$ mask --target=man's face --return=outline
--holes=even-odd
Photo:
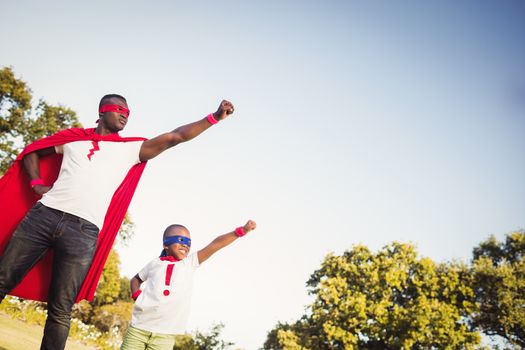
[[[172,256],[179,260],[186,258],[189,253],[190,248],[184,244],[175,243],[168,246],[164,246],[164,250],[165,249],[168,256]],[[178,227],[171,230],[165,237],[177,236],[182,236],[190,238],[189,231],[182,227]]]
[[[113,131],[122,131],[127,123],[127,115],[116,112],[110,111],[112,112],[103,112],[100,118],[104,124],[107,128]],[[127,103],[120,99],[115,97],[104,99],[102,106],[104,105],[111,104],[120,106],[129,109]]]

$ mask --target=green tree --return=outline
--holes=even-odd
[[[7,67],[0,70],[0,168],[0,174],[4,173],[14,158],[17,148],[15,144],[16,138],[20,136],[23,132],[27,113],[31,110],[31,92],[27,86],[26,83],[16,78],[11,68]]]
[[[71,127],[82,127],[76,116],[76,112],[69,108],[62,106],[53,106],[42,100],[41,99],[35,109],[36,119],[29,119],[26,130],[22,135],[23,137],[24,145],[46,136],[48,136],[61,130]]]
[[[466,321],[475,309],[474,296],[470,284],[471,278],[467,267],[459,263],[438,264],[427,258],[418,258],[415,248],[408,244],[392,243],[374,254],[365,246],[357,246],[340,256],[330,254],[324,260],[320,269],[314,272],[307,283],[309,293],[315,296],[314,302],[300,320],[291,325],[280,324],[269,333],[264,349],[313,349],[317,350],[326,349],[474,349],[480,341],[479,333],[472,331]]]
[[[52,106],[41,99],[34,109],[32,107],[32,97],[31,90],[24,81],[15,77],[13,70],[9,67],[0,69],[0,175],[4,174],[22,148],[27,144],[37,139],[51,134],[68,127],[80,127],[76,114],[73,110],[62,106]]]
[[[275,349],[298,350],[303,350],[308,349],[307,346],[312,346],[313,343],[319,343],[318,336],[315,332],[316,330],[314,326],[310,327],[308,316],[303,316],[303,318],[292,325],[279,322],[274,329],[271,330],[268,334],[263,349]],[[302,339],[299,339],[298,333]]]
[[[118,254],[115,249],[112,248],[102,272],[93,302],[94,306],[99,306],[112,303],[118,300],[121,290],[120,263],[120,259]]]
[[[473,249],[473,261],[472,266],[474,278],[474,287],[476,299],[480,306],[479,312],[475,313],[473,319],[475,324],[486,334],[490,336],[499,336],[511,343],[525,349],[525,231],[517,231],[506,235],[505,242],[498,242],[494,235]]]
[[[120,290],[118,299],[122,301],[133,302],[133,300],[131,297],[130,280],[127,276],[124,276],[120,277]]]

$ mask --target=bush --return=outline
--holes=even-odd
[[[83,323],[81,320],[72,317],[71,322],[70,331],[69,335],[74,338],[82,341],[91,343],[95,343],[101,338],[102,334],[95,326]]]
[[[94,309],[93,315],[91,318],[91,323],[103,332],[108,332],[112,331],[116,328],[120,337],[125,332],[131,320],[131,315],[133,307],[133,303],[119,301],[113,304],[108,304]]]
[[[119,300],[129,302],[133,302],[131,295],[130,283],[130,279],[124,276],[120,278],[120,290],[118,298]]]
[[[38,302],[29,300],[25,300],[17,297],[11,296],[7,296],[4,300],[0,305],[0,310],[8,314],[13,318],[21,320],[30,324],[44,325],[46,318],[46,303]]]
[[[200,331],[196,331],[193,336],[189,334],[179,335],[176,336],[176,341],[173,350],[225,350],[230,348],[234,343],[222,340],[220,337],[220,334],[224,326],[222,323],[212,325],[212,326],[208,333],[201,333]]]
[[[72,313],[72,318],[75,318],[82,321],[84,323],[89,323],[93,314],[93,308],[91,304],[87,301],[83,300],[73,306]]]

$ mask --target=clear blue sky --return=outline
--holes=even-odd
[[[259,348],[275,322],[296,320],[309,302],[304,283],[328,252],[340,253],[360,242],[375,250],[394,240],[415,243],[420,253],[439,261],[469,258],[473,247],[492,233],[498,237],[525,226],[525,3],[521,1],[219,1],[134,1],[49,2],[21,1],[3,3],[0,13],[1,50],[0,66],[13,66],[15,73],[33,87],[34,97],[73,108],[86,128],[95,124],[99,97],[108,92],[127,96],[132,113],[124,135],[155,136],[213,112],[223,97],[235,103],[236,113],[195,140],[164,153],[149,163],[129,212],[136,224],[136,236],[129,247],[120,247],[123,273],[131,277],[161,250],[161,232],[170,223],[183,223],[191,229],[195,249],[252,218],[258,222],[258,230],[219,253],[201,267],[196,281],[190,329],[207,330],[215,320],[226,324],[223,337],[248,350]]]

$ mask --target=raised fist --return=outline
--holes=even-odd
[[[220,104],[217,110],[213,115],[216,120],[222,120],[233,113],[234,112],[234,108],[233,104],[229,101],[225,100],[223,100]]]
[[[256,227],[256,222],[252,220],[248,220],[246,224],[245,224],[243,228],[246,233],[250,231],[255,229]]]

